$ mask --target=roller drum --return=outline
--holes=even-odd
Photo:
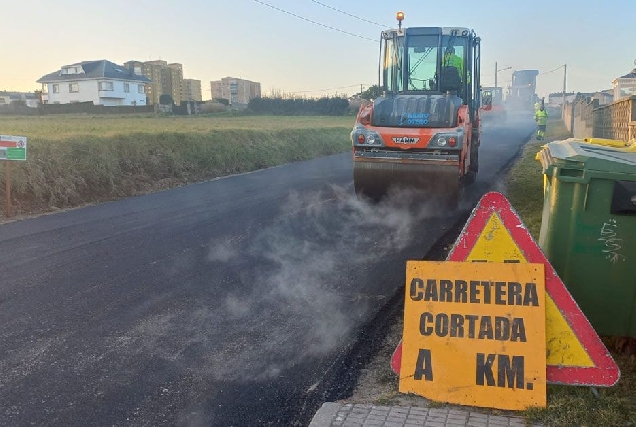
[[[357,195],[367,197],[373,200],[378,200],[395,190],[415,189],[425,197],[440,197],[446,200],[457,201],[461,195],[461,187],[457,167],[448,165],[387,162],[374,162],[354,161],[354,187]]]

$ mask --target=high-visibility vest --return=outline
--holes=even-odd
[[[445,57],[443,63],[444,66],[448,66],[457,68],[461,77],[462,76],[463,79],[463,60],[458,56],[454,54],[450,54],[446,56]]]
[[[536,119],[538,125],[547,125],[548,115],[546,110],[537,110],[535,113],[535,121]]]
[[[463,82],[463,69],[464,63],[463,59],[458,56],[454,54],[447,54],[443,59],[442,66],[456,67]],[[469,68],[467,78],[467,83],[471,83],[470,69]]]

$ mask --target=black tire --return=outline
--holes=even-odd
[[[463,185],[470,185],[475,182],[479,167],[479,159],[478,154],[479,156],[478,147],[474,140],[470,152],[470,159],[471,159],[468,173],[463,177],[462,182]]]
[[[462,183],[464,186],[471,185],[476,181],[476,173],[472,171],[470,171],[463,177],[462,182]]]
[[[479,168],[479,149],[477,144],[473,141],[473,145],[471,147],[471,154],[470,152],[471,157],[470,168],[470,172],[473,172],[475,176],[478,172]]]

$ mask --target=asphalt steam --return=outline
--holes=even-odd
[[[352,332],[352,320],[362,317],[385,296],[369,293],[358,286],[366,280],[364,265],[389,253],[404,249],[417,237],[412,234],[415,224],[434,214],[435,210],[431,204],[413,202],[420,199],[409,192],[397,191],[378,204],[358,199],[346,189],[332,188],[329,193],[304,194],[290,193],[277,221],[258,231],[249,239],[234,239],[211,245],[208,262],[232,267],[241,285],[226,295],[222,318],[240,321],[241,334],[234,343],[227,343],[223,352],[210,355],[213,377],[243,379],[245,365],[250,367],[248,376],[252,379],[272,378],[289,368],[306,360],[327,354],[340,346]]]

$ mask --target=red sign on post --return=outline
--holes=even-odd
[[[4,160],[6,164],[5,180],[6,190],[6,216],[8,219],[11,215],[11,205],[10,200],[11,196],[10,171],[11,173],[10,165],[10,161],[26,161],[27,145],[27,138],[23,136],[4,135],[0,135],[0,160]]]

